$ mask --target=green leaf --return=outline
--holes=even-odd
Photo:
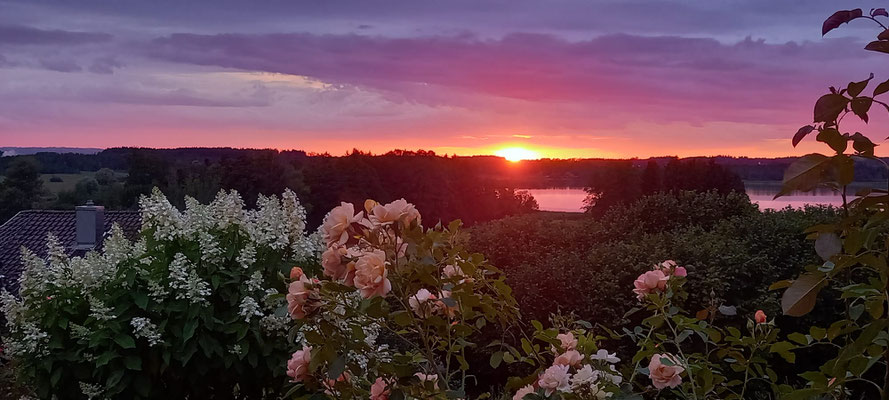
[[[807,125],[800,128],[792,138],[792,143],[793,147],[796,147],[802,139],[813,131],[816,127],[809,125]]]
[[[120,381],[124,374],[125,370],[123,369],[115,369],[106,381],[106,388],[114,388]]]
[[[142,368],[142,359],[136,356],[127,356],[124,360],[124,364],[128,369],[135,370],[141,370]]]
[[[123,348],[127,349],[136,347],[134,339],[131,336],[121,333],[114,336],[114,341]]]
[[[396,324],[400,326],[405,326],[410,325],[411,321],[411,316],[406,311],[402,310],[394,313],[391,316]]]
[[[844,110],[848,103],[849,99],[839,94],[832,93],[824,95],[817,100],[814,109],[814,123],[822,122],[831,123],[835,122],[841,112]]]
[[[51,383],[53,386],[57,385],[57,384],[61,377],[62,376],[63,368],[56,368],[53,372],[51,376]]]
[[[858,82],[850,82],[847,86],[847,90],[848,94],[852,97],[857,97],[863,90],[867,85],[871,79],[875,76],[871,73],[868,79]]]
[[[863,13],[861,9],[847,10],[843,10],[837,11],[824,21],[822,27],[822,35],[823,35],[845,23],[847,23],[856,18],[862,17]]]
[[[846,150],[848,143],[848,139],[841,134],[837,129],[831,128],[824,128],[816,135],[816,140],[828,144],[832,149],[838,153],[842,153]]]
[[[853,149],[860,154],[866,156],[874,156],[874,149],[876,145],[870,139],[859,132],[857,132],[850,137],[853,143]]]
[[[822,259],[826,261],[842,251],[842,242],[838,235],[831,232],[829,233],[823,233],[819,235],[814,244],[816,252]]]
[[[782,188],[775,198],[789,194],[795,191],[811,191],[821,184],[826,181],[826,170],[829,165],[831,159],[825,155],[814,153],[801,157],[792,163],[785,172]]]
[[[134,302],[139,308],[143,309],[143,310],[147,308],[149,298],[148,298],[147,294],[140,292],[133,292],[133,296]]]
[[[330,364],[328,374],[328,379],[336,380],[345,371],[346,367],[346,360],[344,356],[339,356]]]
[[[498,351],[492,354],[489,362],[491,367],[496,369],[496,367],[497,369],[503,360],[503,356],[504,354],[502,351]]]
[[[872,105],[873,99],[869,97],[855,97],[851,102],[851,109],[855,115],[856,115],[860,118],[866,123],[868,122],[868,117],[867,113]]]
[[[831,183],[835,183],[840,186],[850,185],[854,179],[854,162],[851,157],[843,154],[837,154],[831,158],[829,166],[827,169],[828,177],[827,182]]]
[[[866,50],[874,51],[878,52],[889,53],[889,41],[872,41],[865,46]]]
[[[811,311],[814,307],[818,293],[827,279],[824,274],[808,272],[803,274],[793,282],[789,288],[785,291],[782,297],[781,302],[783,313],[790,316],[802,316]]]
[[[795,363],[795,354],[791,352],[796,346],[789,342],[783,341],[772,344],[770,348],[770,352],[777,353],[787,361],[791,363]]]
[[[769,286],[768,290],[771,291],[788,287],[792,284],[793,280],[784,280],[776,282]]]
[[[113,351],[107,351],[102,354],[96,359],[96,367],[100,367],[107,364],[108,362],[117,357],[117,353]]]
[[[797,332],[796,332],[789,334],[787,337],[788,339],[801,345],[808,345],[810,341],[809,340],[804,334]]]
[[[183,327],[182,340],[184,342],[188,341],[194,334],[198,323],[197,319],[191,319],[186,321]]]
[[[812,339],[819,340],[823,339],[826,335],[826,329],[815,326],[811,326],[813,327],[810,327],[810,335],[814,338]]]
[[[881,83],[877,85],[873,92],[874,97],[884,93],[889,92],[889,80],[886,81]]]

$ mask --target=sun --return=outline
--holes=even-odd
[[[534,151],[520,147],[510,147],[508,148],[500,149],[495,152],[496,155],[502,157],[511,162],[518,162],[524,160],[535,159],[539,158],[539,154]]]

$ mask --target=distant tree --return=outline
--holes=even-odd
[[[154,150],[138,149],[130,153],[128,162],[129,166],[128,171],[128,175],[125,184],[124,204],[135,206],[140,196],[150,194],[153,187],[167,188],[168,184],[168,173],[170,166],[168,161],[160,156],[159,152]]]
[[[56,183],[60,183],[65,181],[61,178],[62,177],[57,176],[53,176],[48,180],[51,182]]]
[[[0,186],[0,222],[4,222],[21,210],[34,208],[41,199],[44,192],[43,185],[40,175],[40,165],[31,158],[22,157],[17,159],[11,163],[5,172],[5,178]]]
[[[96,172],[95,177],[96,182],[100,185],[106,186],[111,184],[116,181],[116,176],[113,170],[106,168],[102,168]]]
[[[641,184],[641,190],[643,194],[648,195],[660,192],[662,188],[662,176],[661,169],[656,160],[650,159],[642,173],[640,184]]]
[[[618,160],[596,167],[591,174],[590,182],[586,189],[587,193],[584,208],[587,212],[600,214],[615,205],[629,203],[643,196],[648,196],[662,192],[680,192],[684,191],[703,192],[714,192],[721,195],[725,195],[735,192],[743,195],[745,191],[743,182],[739,176],[727,168],[718,164],[712,159],[698,159],[682,160],[672,157],[662,170],[656,160],[649,160],[644,169],[640,172],[630,160]]]
[[[96,201],[94,197],[98,194],[100,189],[100,185],[97,179],[91,178],[84,178],[76,183],[75,187],[75,191],[77,198],[81,199],[92,200]]]
[[[585,189],[587,196],[584,201],[584,210],[589,213],[600,214],[616,205],[631,202],[642,196],[639,171],[634,168],[632,162],[628,160],[620,160],[614,162],[610,165],[599,168],[593,173],[589,184]]]
[[[745,191],[743,182],[737,174],[718,164],[713,160],[695,159],[683,161],[672,159],[664,169],[663,180],[663,188],[667,191],[684,191],[688,190],[700,192],[714,190],[721,194],[727,194],[733,192],[743,193]]]

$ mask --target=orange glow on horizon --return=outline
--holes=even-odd
[[[524,160],[536,159],[540,158],[538,152],[530,150],[525,148],[519,147],[508,147],[496,151],[495,155],[502,157],[511,162],[518,162]]]

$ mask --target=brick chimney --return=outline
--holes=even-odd
[[[104,233],[104,227],[105,223],[104,216],[104,206],[95,206],[91,200],[84,205],[75,207],[76,221],[76,232],[74,250],[90,250],[95,248],[102,240]]]

